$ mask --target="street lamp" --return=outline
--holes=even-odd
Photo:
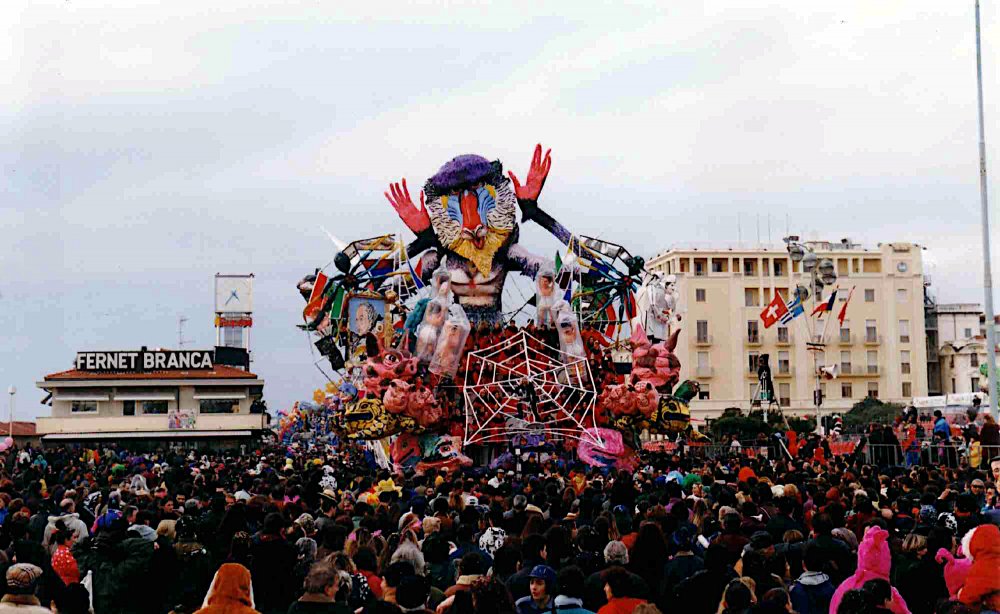
[[[798,236],[793,235],[783,238],[791,261],[801,263],[802,273],[809,275],[809,287],[798,283],[794,295],[804,304],[811,294],[816,305],[822,301],[822,294],[824,287],[835,284],[837,280],[837,275],[833,260],[829,258],[819,258],[809,245],[801,243]],[[822,365],[819,364],[819,353],[823,352],[825,357],[825,326],[822,334],[816,335],[810,334],[811,338],[806,342],[807,350],[814,352],[814,369],[816,379],[814,393],[814,404],[816,408],[816,423],[821,424],[820,414],[823,400],[821,390]],[[833,314],[827,314],[829,319]]]
[[[13,426],[14,404],[16,392],[16,387],[12,385],[8,387],[8,393],[10,396],[10,405],[9,409],[10,413],[9,430],[9,435],[12,439],[13,435]]]

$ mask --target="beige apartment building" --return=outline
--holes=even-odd
[[[815,305],[813,296],[806,302],[805,313],[785,326],[778,324],[765,330],[759,314],[778,292],[786,301],[798,284],[810,286],[810,278],[790,259],[784,245],[771,247],[695,249],[673,248],[654,257],[646,267],[676,276],[683,318],[676,352],[682,364],[681,378],[699,381],[702,393],[691,405],[694,417],[714,417],[730,406],[748,410],[757,381],[757,362],[762,354],[769,355],[776,395],[785,410],[795,414],[815,413],[816,365],[837,365],[837,378],[818,384],[823,393],[823,413],[845,411],[868,395],[899,403],[927,394],[927,363],[924,336],[924,283],[921,247],[910,243],[881,244],[872,250],[846,240],[839,242],[804,242],[820,258],[832,258],[839,278],[834,286],[840,288],[832,316],[808,318]],[[814,335],[827,325],[822,353],[807,349],[810,333],[807,319],[812,321]],[[836,319],[851,287],[855,288],[842,329]],[[828,298],[832,289],[828,286],[822,297]]]

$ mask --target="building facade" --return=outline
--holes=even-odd
[[[143,350],[134,351],[78,353],[73,369],[47,375],[35,385],[49,393],[46,402],[52,406],[52,416],[37,418],[37,431],[43,444],[57,443],[129,440],[131,445],[147,443],[161,445],[173,443],[234,447],[260,436],[269,423],[261,400],[264,381],[244,368],[215,362],[216,351],[207,350],[181,351]]]
[[[927,365],[924,338],[924,278],[920,246],[908,243],[881,244],[870,250],[846,240],[839,242],[806,242],[819,258],[833,259],[840,289],[831,316],[808,317],[815,304],[812,296],[806,303],[806,313],[785,326],[777,325],[765,330],[760,314],[776,293],[787,300],[798,285],[811,285],[798,263],[792,262],[784,246],[722,249],[671,249],[648,261],[647,267],[676,277],[683,317],[676,353],[682,364],[681,378],[700,382],[702,394],[691,406],[694,416],[714,417],[730,406],[748,410],[757,380],[757,365],[761,355],[769,355],[776,396],[785,410],[797,414],[815,414],[814,391],[818,386],[823,394],[822,412],[843,412],[867,396],[899,402],[927,394]],[[837,365],[837,379],[817,383],[817,365]],[[842,328],[835,318],[853,286],[854,293]],[[817,332],[825,329],[823,352],[807,350],[807,342],[818,342]]]
[[[985,392],[987,385],[986,379],[979,367],[987,361],[985,318],[981,304],[952,303],[929,306],[927,320],[928,387],[930,395],[940,395]]]

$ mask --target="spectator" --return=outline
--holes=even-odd
[[[537,565],[528,573],[530,594],[517,600],[515,604],[517,614],[544,614],[552,609],[556,588],[556,575],[554,570],[546,565]]]
[[[205,597],[203,607],[194,614],[261,614],[254,608],[253,593],[250,571],[241,565],[231,563],[227,563],[222,565],[216,573]]]
[[[800,575],[791,588],[790,595],[793,610],[799,614],[825,614],[830,611],[830,604],[835,589],[828,575],[822,572],[824,565],[823,552],[819,546],[812,544],[806,547],[803,559],[803,564],[806,571]]]
[[[598,610],[598,614],[630,614],[637,605],[647,602],[647,600],[629,596],[629,578],[625,569],[617,566],[607,570],[604,574],[607,603]]]
[[[306,576],[303,587],[305,592],[287,609],[287,614],[351,614],[352,610],[344,603],[337,601],[337,596],[340,586],[349,584],[349,579],[336,570],[331,564],[322,562],[313,565]]]

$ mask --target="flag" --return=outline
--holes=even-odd
[[[765,309],[761,312],[760,316],[764,323],[765,329],[769,328],[777,322],[789,312],[784,301],[779,294],[775,293],[774,298]]]
[[[853,295],[854,290],[856,286],[852,286],[847,298],[838,315],[838,320],[842,328],[844,323],[844,322],[848,305]]]
[[[418,260],[416,268],[412,264],[412,259],[407,258],[407,266],[412,280],[415,286],[418,290],[423,288],[425,285],[421,278],[423,260]]]
[[[799,296],[796,296],[792,302],[786,304],[786,308],[788,311],[785,315],[781,317],[781,324],[786,325],[800,315],[804,314],[804,308],[801,300]]]
[[[303,311],[303,318],[307,323],[311,323],[316,320],[322,308],[324,295],[327,286],[328,280],[327,276],[323,272],[318,272],[306,306]]]
[[[558,274],[562,267],[562,260],[558,250],[556,252],[554,260],[555,264],[555,272]]]
[[[815,315],[818,313],[828,312],[832,312],[833,306],[835,302],[836,296],[838,290],[834,289],[831,293],[830,297],[827,301],[816,306],[810,315]]]

